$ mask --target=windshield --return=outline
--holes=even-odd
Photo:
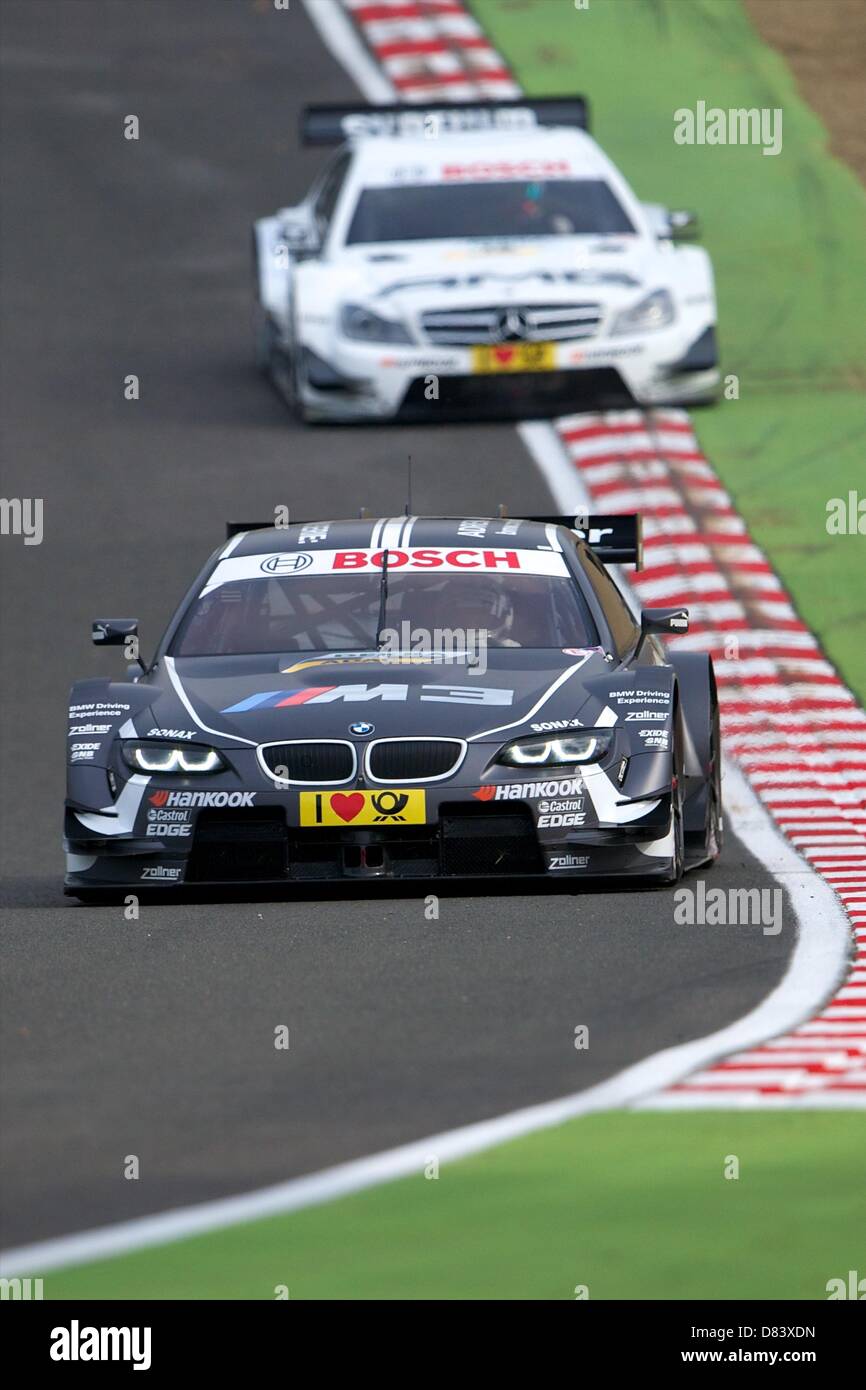
[[[573,578],[485,573],[459,575],[405,574],[388,569],[385,623],[379,634],[381,574],[259,577],[223,583],[193,602],[172,645],[173,654],[181,657],[303,652],[370,650],[386,642],[393,650],[454,650],[451,634],[472,634],[467,641],[476,642],[481,631],[487,646],[541,648],[596,646],[600,638]]]
[[[520,236],[562,236],[586,234],[634,234],[634,226],[608,184],[600,180],[557,180],[442,184],[367,188],[361,193],[348,230],[346,244],[454,238],[496,238]]]

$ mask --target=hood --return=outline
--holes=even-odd
[[[350,738],[350,725],[362,720],[375,726],[375,736],[489,736],[493,743],[531,731],[529,721],[576,718],[592,695],[595,680],[600,678],[602,691],[610,683],[611,669],[600,649],[546,650],[501,648],[487,651],[487,670],[475,675],[464,665],[410,652],[402,661],[375,652],[322,655],[294,653],[288,656],[177,659],[174,675],[201,724],[213,732],[200,739],[231,748],[234,737],[258,743],[303,738]],[[167,683],[151,705],[156,725],[168,728],[193,726],[175,688]]]
[[[347,248],[341,256],[341,268],[351,272],[352,290],[378,311],[390,316],[455,305],[561,302],[573,296],[576,301],[595,295],[606,303],[631,303],[644,288],[655,288],[666,279],[659,264],[660,250],[638,235],[632,236],[587,236],[505,240],[492,242],[430,241]]]

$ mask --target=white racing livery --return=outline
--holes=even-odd
[[[303,201],[255,222],[253,239],[258,361],[305,421],[361,421],[458,412],[476,416],[713,400],[719,383],[714,282],[709,255],[699,246],[678,244],[696,233],[692,215],[639,201],[619,172],[586,132],[586,106],[582,98],[443,107],[307,108],[301,122],[305,142],[341,146]]]

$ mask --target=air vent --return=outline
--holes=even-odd
[[[456,772],[464,757],[466,746],[463,740],[446,738],[436,739],[406,738],[377,740],[370,745],[367,752],[366,770],[370,778],[379,782],[398,783],[421,782],[443,779]]]
[[[264,745],[259,748],[259,757],[266,772],[276,780],[284,780],[294,783],[321,786],[342,784],[355,777],[357,762],[354,746],[347,741],[334,740],[294,741]]]

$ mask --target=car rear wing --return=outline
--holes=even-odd
[[[229,541],[236,535],[241,533],[263,529],[273,529],[276,523],[273,519],[265,521],[247,522],[242,523],[236,522],[226,522],[226,540]]]
[[[642,568],[643,556],[642,517],[638,514],[616,514],[606,515],[585,513],[572,516],[559,516],[551,515],[526,517],[531,521],[564,526],[576,533],[587,543],[604,564],[634,564],[636,569]]]
[[[306,145],[334,145],[356,137],[432,137],[456,132],[502,130],[518,133],[541,127],[568,127],[589,130],[589,112],[586,98],[579,96],[538,98],[530,100],[520,98],[493,102],[458,102],[430,106],[399,104],[360,106],[335,105],[309,105],[302,109],[300,120],[301,142]]]

